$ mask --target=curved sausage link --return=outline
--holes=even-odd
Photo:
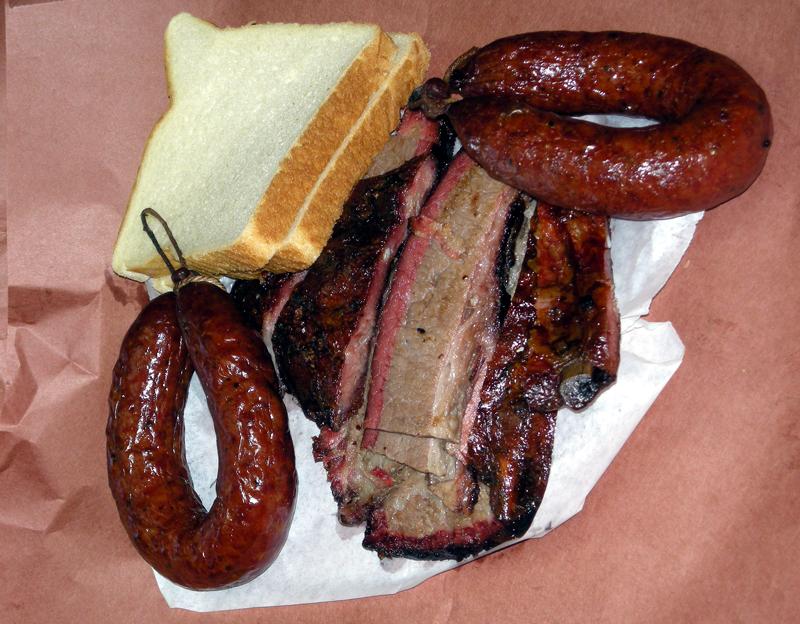
[[[501,39],[459,58],[447,73],[449,88],[465,98],[450,105],[447,113],[466,151],[495,177],[549,203],[596,213],[631,218],[660,218],[711,208],[743,192],[754,181],[764,164],[772,138],[772,120],[765,93],[743,69],[726,57],[680,40],[639,33],[540,32]],[[648,116],[662,123],[644,128],[610,128],[562,116],[585,113],[617,113]],[[442,102],[442,82],[429,86],[431,100]]]
[[[275,390],[275,371],[257,334],[244,326],[226,293],[208,284],[191,284],[181,289],[177,297],[170,293],[151,301],[139,316],[124,339],[112,382],[107,438],[109,481],[123,524],[140,554],[162,575],[190,589],[216,589],[245,583],[261,573],[274,559],[285,540],[293,511],[296,483],[293,452],[285,410]],[[216,499],[208,513],[193,490],[184,457],[182,413],[192,368],[190,357],[206,392],[217,436],[219,463]]]

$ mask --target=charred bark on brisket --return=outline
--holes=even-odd
[[[360,407],[363,396],[364,381],[377,311],[392,259],[405,238],[408,219],[418,211],[435,180],[435,164],[431,156],[420,156],[401,167],[381,176],[364,180],[357,185],[344,207],[343,215],[335,226],[331,239],[300,285],[293,291],[276,324],[273,340],[278,365],[290,391],[298,400],[305,414],[320,426],[338,430]]]
[[[242,313],[248,325],[261,332],[266,342],[270,344],[274,324],[293,290],[305,276],[306,271],[294,273],[286,273],[276,274],[264,271],[260,279],[235,281],[230,293],[237,307]]]

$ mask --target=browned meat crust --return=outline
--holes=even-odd
[[[607,218],[575,212],[556,210],[540,202],[531,223],[527,250],[509,312],[505,319],[482,392],[475,425],[470,433],[468,451],[470,465],[480,480],[490,486],[492,509],[498,519],[512,526],[517,535],[527,529],[542,499],[548,478],[557,411],[565,402],[572,407],[581,408],[615,378],[619,357],[619,320],[613,296],[610,263],[606,246]]]
[[[260,279],[248,280],[237,280],[232,287],[230,294],[236,305],[242,314],[248,326],[262,332],[268,330],[269,340],[265,335],[265,341],[270,342],[274,324],[294,288],[302,279],[306,275],[305,271],[297,273],[287,273],[277,274],[264,272]]]
[[[459,530],[442,530],[420,537],[413,537],[392,532],[388,527],[386,513],[381,509],[377,509],[369,515],[363,543],[365,548],[377,551],[380,557],[400,557],[421,560],[437,560],[450,559],[461,560],[469,556],[498,545],[512,537],[506,526],[496,520],[479,520]]]
[[[281,375],[309,418],[321,426],[338,429],[361,405],[368,358],[377,311],[391,262],[405,237],[409,218],[415,215],[435,181],[435,164],[431,156],[422,156],[384,175],[364,180],[357,185],[350,197],[327,245],[302,282],[292,293],[275,326],[273,344]]]

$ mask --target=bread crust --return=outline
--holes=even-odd
[[[368,43],[341,77],[335,88],[284,158],[243,232],[233,244],[207,252],[186,253],[186,260],[189,267],[202,273],[235,277],[248,277],[258,273],[286,238],[306,197],[322,172],[363,112],[373,94],[386,79],[396,47],[388,35],[375,26],[375,37]],[[122,256],[121,244],[129,221],[139,219],[139,214],[132,214],[130,198],[134,197],[151,140],[172,109],[172,104],[155,126],[149,137],[118,235],[112,262],[113,269],[122,276],[140,281],[168,274],[156,252],[146,261],[128,265]],[[165,58],[168,92],[174,103],[174,86],[170,80],[169,45],[165,42]]]
[[[415,87],[421,83],[427,71],[430,53],[419,35],[411,33],[408,51],[391,72],[386,81],[334,156],[326,171],[312,191],[299,217],[299,223],[266,265],[266,269],[273,272],[285,272],[302,270],[311,265],[324,247],[354,185],[367,171],[372,161],[386,143],[390,134],[398,125],[400,112]]]

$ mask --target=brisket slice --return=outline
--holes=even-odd
[[[403,482],[412,471],[407,466],[376,453],[361,448],[363,427],[364,405],[361,409],[337,432],[325,427],[321,428],[319,435],[314,438],[313,451],[315,460],[323,463],[330,483],[332,493],[338,505],[338,516],[341,523],[347,526],[356,526],[366,521],[368,510],[398,483]]]
[[[243,314],[248,325],[262,332],[265,342],[270,345],[275,323],[279,315],[294,289],[306,275],[306,270],[295,273],[286,273],[276,274],[265,271],[259,279],[235,281],[230,293],[236,306]]]
[[[444,157],[442,141],[452,142],[453,133],[418,112],[405,111],[400,124],[371,166],[370,177],[360,182],[353,191],[328,243],[300,288],[293,293],[285,314],[281,315],[273,344],[279,371],[292,389],[306,415],[322,428],[321,438],[328,439],[326,428],[338,429],[357,412],[363,400],[363,390],[378,308],[391,265],[408,232],[408,219],[416,213],[435,182],[437,161]]]
[[[470,398],[474,380],[496,339],[497,321],[502,284],[498,284],[497,269],[504,254],[500,254],[510,208],[518,193],[505,185],[495,182],[463,152],[455,158],[442,181],[412,227],[412,234],[398,263],[382,315],[372,364],[364,446],[371,449],[384,439],[392,449],[385,454],[425,472],[443,476],[452,471],[440,461],[448,457],[455,462],[455,453],[442,451],[448,444],[459,446],[462,416]],[[403,435],[387,437],[384,433]]]
[[[432,153],[437,162],[437,172],[441,173],[451,159],[455,140],[455,134],[448,122],[444,120],[434,122],[428,119],[419,111],[406,110],[403,113],[400,124],[390,138],[383,150],[375,157],[365,177],[366,178],[382,175],[403,165],[413,158],[425,154]]]
[[[619,318],[614,298],[608,238],[608,218],[555,208],[540,202],[531,223],[529,243],[518,286],[523,286],[524,298],[531,307],[523,313],[518,306],[517,314],[529,314],[528,328],[530,356],[526,363],[529,402],[532,408],[541,411],[554,411],[565,405],[573,409],[581,409],[591,402],[598,392],[615,380],[619,359]]]
[[[353,191],[327,245],[302,282],[294,289],[275,326],[273,344],[279,368],[289,390],[298,400],[306,416],[321,426],[337,430],[360,408],[377,312],[393,258],[407,236],[408,219],[416,214],[435,182],[436,166],[432,155],[422,155],[383,175],[362,180]]]
[[[242,313],[247,324],[254,329],[260,331],[274,362],[275,359],[272,349],[272,336],[277,319],[295,287],[305,278],[306,270],[301,272],[277,274],[264,272],[260,278],[255,280],[239,280],[235,281],[230,293],[235,305]],[[286,386],[278,370],[278,389],[281,396],[285,394]]]
[[[490,486],[492,512],[515,537],[527,530],[542,499],[548,479],[557,409],[565,403],[576,408],[585,406],[601,388],[614,380],[619,360],[619,320],[614,300],[609,256],[606,244],[608,229],[607,218],[556,209],[540,202],[531,223],[526,253],[512,301],[481,392],[477,415],[468,439],[468,463],[480,481]]]
[[[371,365],[369,396],[365,424],[351,434],[343,464],[350,466],[346,508],[352,519],[367,518],[364,546],[384,555],[425,559],[460,558],[492,546],[509,538],[505,526],[496,520],[490,507],[488,487],[478,485],[464,461],[467,439],[487,363],[496,342],[512,228],[522,208],[517,191],[492,179],[465,154],[458,154],[412,227],[412,233],[398,262],[380,319],[380,327]],[[360,491],[361,477],[375,468],[379,459],[390,462],[386,481]],[[337,461],[330,453],[322,461]]]

